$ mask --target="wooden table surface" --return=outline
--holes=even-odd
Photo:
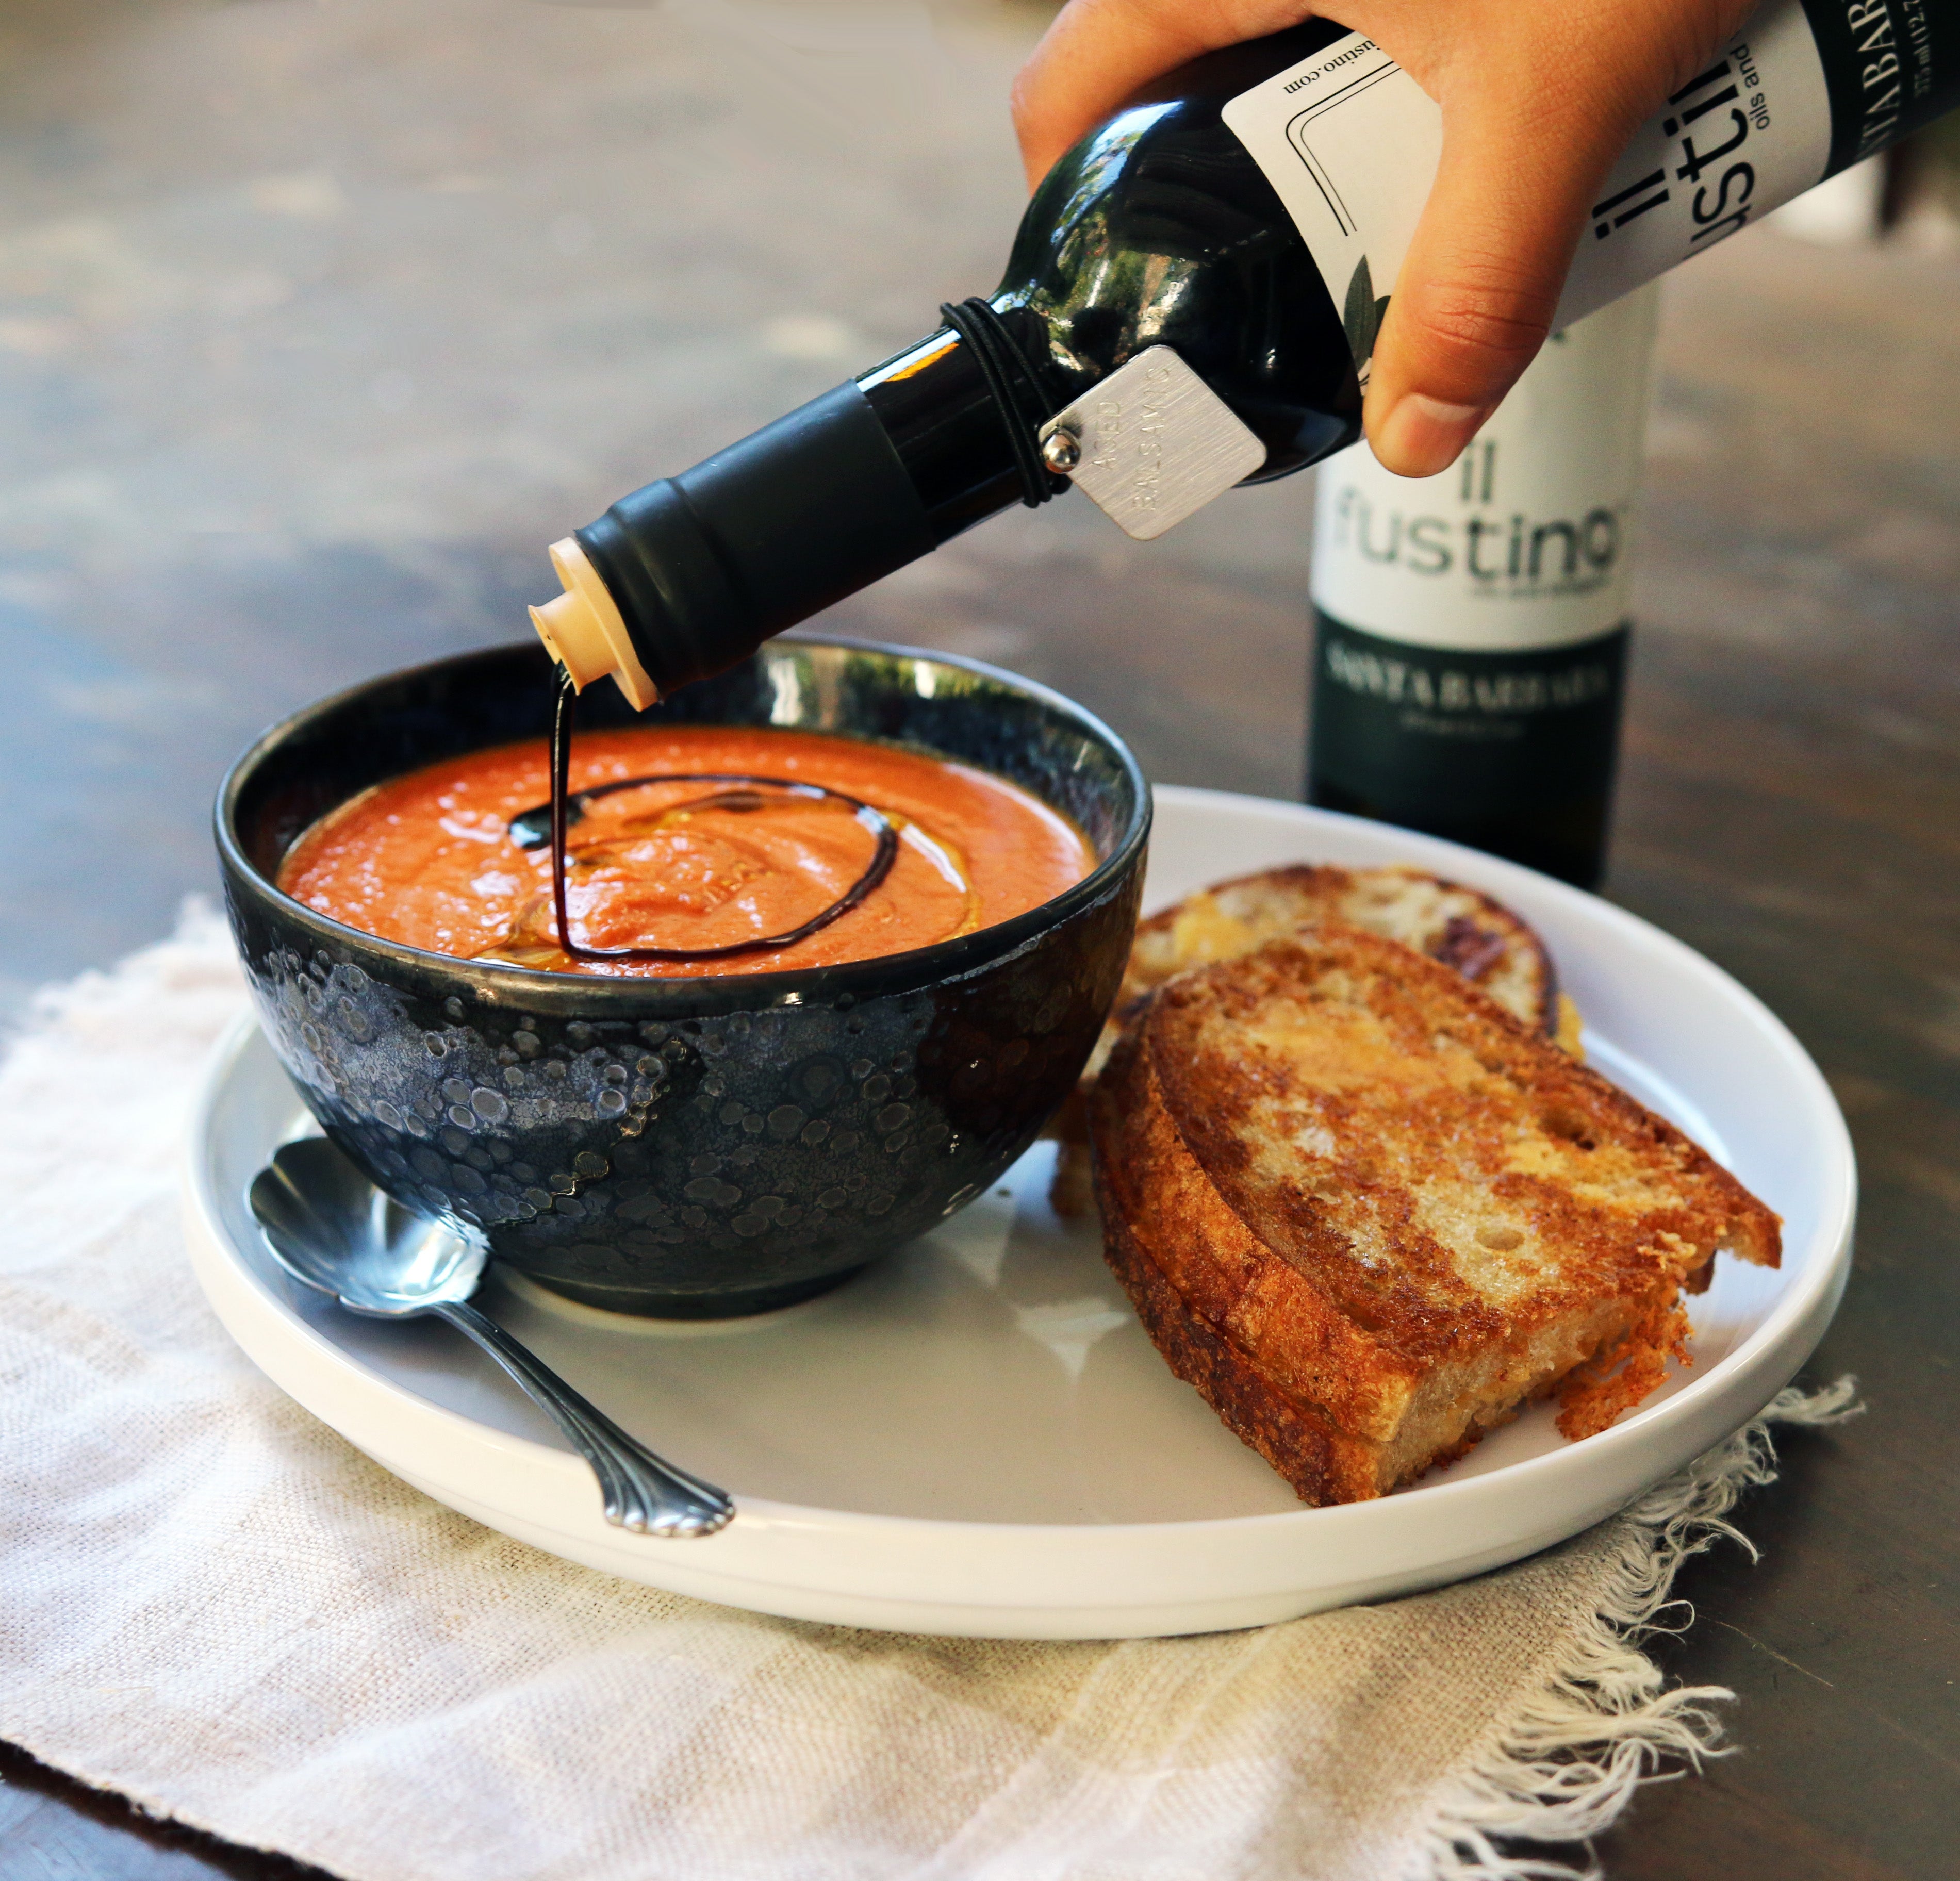
[[[939,300],[988,285],[1016,209],[1001,96],[1040,11],[973,0],[938,9],[939,37],[835,57],[654,12],[471,5],[70,4],[11,6],[0,49],[0,868],[21,889],[0,914],[0,1011],[42,979],[105,962],[162,931],[184,892],[210,890],[205,811],[221,765],[260,723],[345,680],[520,630],[520,602],[549,591],[538,549],[645,476],[676,468],[924,329]],[[1608,894],[1707,953],[1765,998],[1822,1063],[1852,1124],[1864,1181],[1857,1273],[1809,1378],[1857,1374],[1869,1415],[1836,1431],[1783,1440],[1782,1479],[1739,1511],[1761,1558],[1718,1545],[1681,1577],[1694,1624],[1658,1650],[1679,1679],[1729,1686],[1731,1755],[1692,1779],[1650,1787],[1596,1851],[1614,1881],[1946,1881],[1960,1866],[1960,262],[1899,251],[1812,249],[1766,231],[1739,239],[1675,278],[1667,302],[1624,775]],[[1152,551],[1133,547],[1079,501],[1004,519],[836,612],[838,626],[984,655],[1061,686],[1112,719],[1162,780],[1294,794],[1304,726],[1307,482],[1229,497]],[[8,1751],[0,1752],[0,1879],[294,1876],[293,1865],[159,1824]]]

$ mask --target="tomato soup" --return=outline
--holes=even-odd
[[[603,960],[574,957],[558,944],[549,845],[537,839],[538,812],[551,795],[547,749],[542,742],[505,746],[442,762],[372,788],[303,833],[280,868],[278,886],[304,905],[363,931],[433,951],[560,971],[666,976],[791,970],[914,950],[1002,921],[1041,904],[1083,878],[1093,864],[1085,839],[1068,820],[1017,786],[974,767],[856,740],[792,730],[673,725],[581,733],[572,747],[568,781],[576,813],[568,835],[566,904],[574,946],[706,954],[797,931],[876,875],[864,898],[790,945],[707,959]],[[887,867],[876,872],[881,829],[896,835]],[[579,800],[579,794],[639,777],[654,781]]]

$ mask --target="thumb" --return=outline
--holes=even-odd
[[[1573,122],[1574,114],[1551,110],[1513,80],[1489,96],[1445,97],[1442,154],[1433,186],[1402,267],[1373,358],[1363,415],[1376,456],[1389,470],[1415,478],[1447,469],[1535,355],[1549,329],[1587,205],[1618,149],[1615,123]]]

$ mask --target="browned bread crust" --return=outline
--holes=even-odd
[[[1107,1239],[1106,1256],[1153,1342],[1178,1377],[1195,1386],[1234,1434],[1267,1460],[1306,1503],[1316,1506],[1373,1498],[1377,1493],[1379,1447],[1347,1435],[1316,1408],[1280,1390],[1214,1326],[1191,1310],[1147,1254],[1141,1236],[1121,1222]]]
[[[1140,924],[1117,1005],[1118,1012],[1179,972],[1238,956],[1269,941],[1331,921],[1399,941],[1455,969],[1528,1025],[1551,1033],[1558,1023],[1556,976],[1549,956],[1535,931],[1503,905],[1477,890],[1402,866],[1351,869],[1334,865],[1282,866],[1213,885]]]
[[[1311,1502],[1381,1493],[1464,1448],[1530,1399],[1569,1380],[1568,1434],[1599,1429],[1659,1382],[1685,1329],[1677,1303],[1682,1281],[1701,1278],[1718,1246],[1771,1265],[1780,1252],[1777,1218],[1690,1141],[1437,963],[1374,935],[1329,926],[1166,982],[1116,1050],[1090,1100],[1109,1257],[1167,1359]],[[1286,1434],[1326,1424],[1345,1437],[1338,1469],[1320,1440]]]

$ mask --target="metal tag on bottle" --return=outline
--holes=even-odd
[[[1262,442],[1172,349],[1160,345],[1141,352],[1047,422],[1039,433],[1043,460],[1052,471],[1068,476],[1131,536],[1144,541],[1160,536],[1262,466],[1268,454]]]

